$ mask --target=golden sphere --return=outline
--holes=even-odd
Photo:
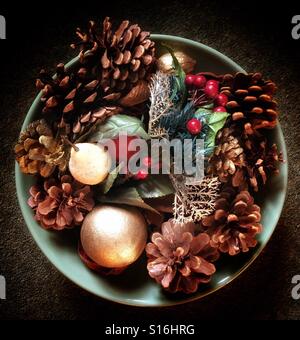
[[[69,169],[73,177],[78,181],[84,184],[91,185],[95,185],[101,183],[107,176],[110,170],[111,166],[111,158],[108,152],[104,148],[103,146],[90,143],[79,143],[75,145],[76,149],[72,147],[71,151],[69,163]]]
[[[144,250],[147,239],[147,225],[145,219],[141,213],[137,208],[133,207],[118,205],[102,205],[96,207],[86,216],[81,229],[81,241],[83,249],[90,258],[99,265],[108,268],[120,268],[125,267],[136,261]]]

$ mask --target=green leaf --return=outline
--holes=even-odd
[[[180,103],[180,106],[184,103],[187,95],[187,90],[185,84],[185,79],[186,75],[181,66],[181,65],[176,57],[174,52],[172,48],[166,44],[162,43],[161,45],[171,54],[173,61],[174,68],[175,74],[175,85],[170,99],[173,101],[177,96],[181,97]]]
[[[111,190],[109,194],[98,197],[98,202],[102,203],[123,204],[136,207],[154,212],[154,213],[159,214],[159,212],[150,206],[151,205],[146,204],[140,196],[136,188],[132,187],[123,187],[112,190]]]
[[[208,115],[206,117],[206,122],[209,128],[207,135],[205,139],[205,147],[207,148],[214,147],[215,145],[215,139],[218,132],[220,130],[223,128],[229,115],[227,112],[215,112]]]
[[[174,193],[174,189],[168,175],[151,175],[145,180],[141,181],[137,183],[136,187],[135,187],[141,198],[157,198],[166,196]]]
[[[145,130],[143,124],[140,119],[130,116],[119,114],[120,115],[115,115],[111,117],[103,124],[97,126],[93,132],[87,139],[90,142],[98,142],[105,138],[110,139],[118,136],[120,132],[126,132],[130,136],[138,136],[144,139],[149,139],[149,136]]]
[[[212,109],[209,107],[201,107],[195,112],[195,116],[197,119],[206,118],[207,116],[212,114]]]
[[[105,181],[100,184],[102,185],[99,186],[102,193],[105,194],[109,192],[109,191],[112,187],[115,181],[119,174],[120,170],[123,165],[123,163],[120,163],[115,169],[111,171]]]

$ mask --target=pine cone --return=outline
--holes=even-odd
[[[192,293],[196,291],[200,283],[206,283],[210,281],[211,277],[216,271],[215,267],[211,262],[216,261],[219,255],[217,250],[210,246],[210,238],[206,233],[202,233],[195,236],[195,224],[191,223],[183,224],[175,223],[173,219],[163,224],[161,233],[155,232],[152,236],[152,243],[148,243],[146,247],[146,251],[148,259],[148,263],[147,268],[150,276],[153,278],[166,289],[172,292],[182,291],[186,293]]]
[[[260,208],[254,204],[254,200],[248,191],[242,191],[237,194],[235,189],[228,187],[223,190],[220,198],[216,203],[216,209],[215,213],[208,217],[205,217],[202,221],[202,225],[207,228],[207,232],[211,237],[211,246],[219,250],[224,253],[229,253],[229,255],[236,255],[242,252],[247,252],[251,248],[256,246],[257,242],[255,238],[262,230],[262,225],[259,223],[261,219]]]
[[[64,64],[58,64],[56,70],[56,77],[52,78],[44,69],[40,72],[39,77],[36,81],[36,85],[37,89],[42,91],[42,96],[41,100],[45,103],[43,110],[44,113],[58,114],[59,118],[62,113],[67,116],[72,114],[82,106],[89,107],[94,103],[99,95],[99,81],[92,76],[90,70],[83,67],[78,69],[73,72],[65,69]]]
[[[277,104],[273,98],[277,86],[272,81],[263,79],[261,73],[255,73],[245,74],[240,72],[235,75],[226,75],[224,76],[221,88],[221,93],[227,94],[229,101],[226,106],[228,111],[232,114],[231,119],[243,128],[246,134],[253,134],[256,130],[263,129],[273,129],[277,124],[277,119],[278,115],[277,108]]]
[[[218,175],[220,182],[228,182],[231,177],[236,173],[237,169],[243,167],[245,163],[245,156],[243,148],[241,147],[241,143],[238,137],[235,136],[236,132],[234,128],[225,128],[219,132],[217,136],[216,143],[217,146],[213,154],[209,159],[208,174]]]
[[[129,21],[123,21],[117,30],[113,31],[110,18],[106,17],[104,21],[102,30],[98,28],[95,22],[91,21],[89,23],[88,31],[84,32],[77,28],[77,35],[81,41],[71,45],[74,48],[79,45],[81,50],[80,55],[81,62],[88,67],[93,67],[93,72],[101,82],[102,87],[106,93],[121,93],[128,92],[140,79],[147,79],[152,72],[152,68],[154,61],[155,43],[150,40],[150,33],[144,31],[136,24],[131,26]]]
[[[21,132],[18,142],[15,147],[16,159],[20,166],[21,172],[28,174],[39,174],[43,177],[49,177],[57,167],[60,171],[64,172],[67,166],[68,150],[67,146],[62,142],[64,141],[54,139],[52,131],[50,127],[44,119],[35,121],[29,125],[25,131]]]
[[[35,218],[43,228],[48,229],[62,230],[66,228],[71,228],[82,223],[86,214],[93,209],[94,205],[93,195],[89,186],[85,186],[75,181],[68,175],[63,175],[59,182],[53,178],[45,180],[43,186],[37,185],[30,187],[30,194],[31,196],[28,201],[29,206],[35,211]]]
[[[265,136],[256,133],[252,135],[245,135],[243,138],[243,142],[246,162],[243,167],[238,169],[235,175],[232,179],[232,184],[234,187],[245,188],[249,185],[256,193],[259,189],[259,184],[265,185],[268,177],[272,175],[276,175],[280,172],[277,167],[279,162],[283,162],[282,153],[278,152],[276,144],[270,146]]]
[[[37,88],[42,91],[42,95],[41,99],[44,104],[43,112],[49,114],[57,124],[61,135],[65,135],[70,141],[74,141],[81,129],[78,122],[88,126],[87,121],[94,122],[100,112],[100,117],[104,119],[104,115],[101,110],[106,108],[106,106],[111,106],[112,101],[119,99],[119,95],[117,96],[103,97],[103,91],[97,79],[91,74],[91,70],[82,67],[74,71],[67,71],[62,63],[57,66],[56,76],[54,79],[42,69],[36,83]],[[115,113],[123,110],[116,106]]]

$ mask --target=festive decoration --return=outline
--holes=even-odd
[[[174,219],[179,223],[184,223],[193,221],[198,223],[204,217],[211,214],[214,210],[216,201],[219,196],[220,183],[218,179],[219,178],[207,176],[198,183],[189,183],[191,179],[184,177],[176,176],[171,176],[172,182],[175,188],[174,213]]]
[[[179,224],[171,220],[163,224],[161,233],[155,232],[151,238],[152,243],[147,243],[146,251],[148,258],[148,263],[147,267],[150,276],[156,280],[164,288],[172,292],[177,292],[182,291],[186,293],[192,293],[196,291],[200,283],[205,283],[209,282],[211,277],[216,271],[215,266],[211,263],[217,260],[219,255],[217,251],[210,246],[210,237],[205,233],[195,235],[195,226],[193,223],[183,224]]]
[[[126,267],[138,259],[145,247],[147,236],[147,231],[145,219],[138,209],[131,207],[103,205],[95,208],[84,220],[81,231],[81,240],[82,246],[86,254],[95,262],[99,265],[108,268],[122,268]]]
[[[173,104],[170,98],[171,92],[171,77],[168,75],[161,72],[157,72],[153,77],[150,86],[150,96],[151,106],[149,112],[149,123],[148,130],[150,137],[155,138],[163,138],[167,136],[167,132],[164,128],[160,127],[160,120],[163,116],[167,115]]]
[[[58,181],[53,178],[47,179],[44,181],[43,185],[35,185],[30,188],[30,194],[31,196],[28,201],[29,206],[35,211],[35,217],[44,229],[50,229],[61,230],[67,228],[71,228],[82,223],[86,214],[93,209],[94,205],[93,195],[89,186],[85,186],[73,180],[71,176],[65,175]]]
[[[245,74],[240,72],[235,75],[225,75],[221,88],[221,92],[230,98],[226,106],[230,113],[232,113],[231,119],[242,126],[246,134],[253,134],[256,130],[265,129],[273,129],[277,124],[277,119],[278,115],[277,108],[277,104],[273,98],[277,86],[270,80],[265,81],[260,73],[255,73]]]
[[[45,229],[58,230],[81,227],[78,253],[85,266],[101,275],[119,275],[140,257],[145,247],[148,259],[147,268],[150,276],[165,289],[171,292],[195,293],[199,286],[209,282],[216,269],[213,263],[224,253],[234,256],[246,252],[257,245],[257,235],[262,231],[260,207],[254,201],[253,192],[259,192],[269,178],[279,172],[278,165],[284,159],[266,131],[276,126],[278,117],[277,104],[274,98],[276,86],[271,80],[265,80],[260,73],[218,75],[211,72],[194,73],[196,63],[194,59],[161,43],[159,48],[166,48],[166,53],[157,60],[154,43],[147,32],[125,20],[114,30],[108,16],[101,27],[91,20],[86,32],[77,29],[78,43],[72,44],[73,48],[80,48],[79,61],[69,68],[58,63],[55,78],[42,69],[35,84],[41,92],[41,119],[34,121],[21,133],[15,148],[16,159],[23,173],[35,175],[37,184],[30,188],[29,206],[33,209],[36,221]],[[203,176],[183,170],[179,175],[175,169],[179,163],[177,150],[170,150],[170,157],[165,157],[163,150],[140,156],[140,170],[131,172],[127,162],[140,150],[131,150],[128,145],[135,140],[150,146],[155,138],[159,143],[190,140],[189,158],[193,166],[203,159]],[[116,148],[116,155],[106,149],[108,138]],[[146,246],[149,229],[152,241]],[[155,168],[159,174],[150,173]]]
[[[183,52],[179,51],[174,51],[174,55],[178,61],[184,72],[188,74],[189,73],[193,71],[196,65],[196,60],[195,60]],[[167,54],[164,54],[158,59],[157,66],[160,71],[166,73],[172,73],[173,71],[173,59],[170,53],[165,53]]]
[[[111,159],[109,153],[105,150],[103,146],[90,143],[78,143],[72,148],[69,163],[69,168],[72,175],[76,180],[84,184],[94,185],[102,182],[107,176],[110,170],[111,166]]]
[[[238,194],[233,188],[229,187],[224,189],[220,195],[220,199],[217,200],[214,214],[208,217],[205,217],[202,221],[203,226],[207,228],[207,232],[211,235],[211,245],[224,253],[229,253],[229,255],[236,255],[241,252],[247,252],[251,248],[256,246],[257,242],[255,236],[262,231],[260,208],[254,204],[254,200],[248,191],[242,191]]]

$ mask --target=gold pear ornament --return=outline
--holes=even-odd
[[[144,216],[137,208],[123,205],[102,205],[94,208],[86,217],[83,223],[81,231],[81,243],[84,251],[95,263],[103,267],[110,268],[124,268],[136,261],[140,256],[145,248],[147,239],[147,225]]]
[[[72,175],[78,182],[89,185],[96,185],[104,181],[108,174],[110,170],[112,162],[109,154],[102,145],[95,144],[91,143],[77,143],[74,148],[71,149],[69,164],[69,169]]]

